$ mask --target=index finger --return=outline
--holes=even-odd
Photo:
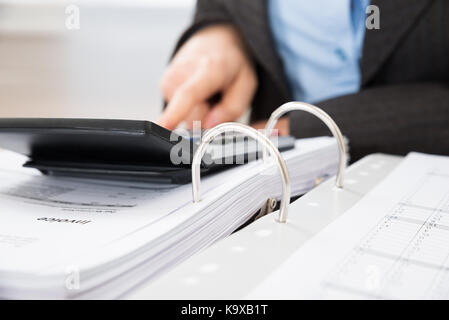
[[[167,106],[159,120],[159,124],[171,130],[176,128],[176,127],[182,120],[186,118],[189,113],[195,106],[205,102],[207,99],[221,89],[222,81],[220,74],[213,74],[209,67],[208,62],[200,64],[201,65],[191,78],[189,79],[177,89]]]

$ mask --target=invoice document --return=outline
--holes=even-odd
[[[336,299],[445,299],[449,298],[449,157],[411,153],[387,178],[340,218],[329,225],[297,251],[271,275],[250,293],[249,298],[296,299],[301,298]]]
[[[192,212],[201,206],[192,206],[191,185],[154,185],[147,183],[132,183],[43,176],[34,170],[20,167],[22,157],[7,151],[2,151],[0,162],[0,235],[1,269],[8,269],[24,273],[37,270],[50,271],[53,267],[79,256],[98,248],[136,234],[139,230],[145,230],[145,241],[158,236],[166,230],[161,225],[169,225],[168,221],[175,223],[186,218],[176,212]],[[226,175],[214,176],[214,182],[208,177],[202,180],[205,192],[213,192],[226,183]],[[241,178],[244,174],[244,168],[235,168],[227,173],[232,176],[234,172]],[[119,245],[114,245],[114,252],[120,252]],[[96,253],[96,259],[100,258],[100,254]]]

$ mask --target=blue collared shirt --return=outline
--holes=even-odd
[[[301,101],[312,103],[339,96],[356,92],[360,89],[361,76],[360,71],[360,63],[365,32],[365,11],[370,1],[366,0],[269,0],[269,19],[277,50],[283,61],[286,74],[295,99]]]

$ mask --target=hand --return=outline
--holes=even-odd
[[[281,136],[288,136],[289,134],[289,119],[288,117],[284,117],[279,119],[276,124],[274,128],[278,130],[278,135]],[[251,124],[252,127],[259,130],[260,129],[264,129],[267,123],[267,119],[263,121],[259,121]]]
[[[217,25],[205,28],[190,38],[180,49],[172,61],[161,80],[161,89],[164,97],[168,103],[158,123],[168,129],[175,129],[181,121],[185,121],[188,128],[192,128],[192,121],[202,121],[202,128],[210,128],[222,122],[235,121],[248,109],[257,87],[257,78],[253,67],[246,53],[244,46],[236,29],[229,25]],[[221,99],[213,106],[207,101],[217,93],[221,93]]]

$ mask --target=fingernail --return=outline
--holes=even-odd
[[[170,122],[164,117],[160,117],[157,121],[156,123],[160,126],[170,130]]]
[[[216,111],[212,111],[207,118],[205,122],[205,126],[206,128],[210,128],[214,127],[220,123],[220,119]]]

